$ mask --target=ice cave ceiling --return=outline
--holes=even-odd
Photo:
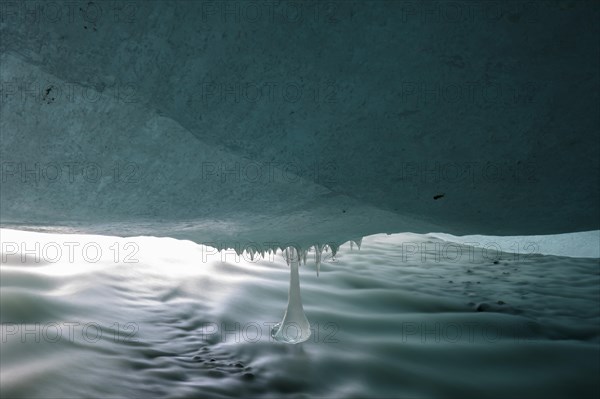
[[[75,8],[69,3],[37,3],[31,12],[19,3],[3,4],[0,32],[2,99],[0,117],[2,177],[0,193],[1,225],[126,235],[149,234],[191,239],[198,242],[294,242],[302,245],[351,239],[379,232],[431,232],[507,235],[546,234],[599,229],[599,87],[600,61],[599,2],[498,2],[437,4],[429,11],[421,3],[391,2],[284,2],[147,2],[83,2]]]

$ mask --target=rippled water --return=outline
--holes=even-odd
[[[284,397],[503,398],[596,397],[600,390],[600,277],[598,260],[536,255],[492,254],[467,247],[450,246],[438,239],[413,234],[366,236],[360,251],[345,244],[335,259],[328,255],[317,278],[312,261],[300,268],[303,304],[314,331],[310,341],[293,346],[271,342],[268,329],[282,318],[287,301],[289,270],[281,255],[253,262],[188,242],[162,238],[122,238],[91,236],[50,235],[3,230],[0,315],[2,324],[0,384],[2,398],[137,397],[197,398],[224,397]],[[20,256],[24,249],[31,250],[37,241],[41,255],[39,264],[30,253],[24,260]],[[68,242],[78,241],[69,260]],[[100,250],[102,258],[95,263],[95,250]]]

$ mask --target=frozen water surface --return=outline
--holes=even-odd
[[[222,252],[187,241],[146,237],[127,238],[33,233],[2,229],[2,242],[37,242],[47,251],[38,264],[30,253],[22,263],[22,248],[5,250],[1,267],[1,380],[3,397],[216,397],[296,397],[304,395],[327,397],[449,397],[482,398],[531,397],[563,398],[567,396],[594,397],[599,392],[599,259],[489,252],[417,234],[377,235],[364,237],[360,252],[343,243],[334,258],[323,250],[319,277],[309,251],[306,264],[296,268],[295,248],[289,251],[291,271],[299,270],[303,307],[310,324],[310,335],[305,342],[291,346],[272,339],[271,330],[280,321],[288,299],[290,271],[282,252],[251,257],[248,253]],[[88,262],[97,255],[90,249],[87,261],[81,248],[95,242],[103,254],[96,263]],[[70,262],[66,242],[79,242]],[[63,249],[63,256],[56,259],[54,243]],[[288,309],[285,320],[299,321]],[[116,247],[121,249],[120,259],[114,260]],[[136,251],[125,247],[132,242]]]

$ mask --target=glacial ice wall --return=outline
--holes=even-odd
[[[113,3],[85,1],[75,8],[59,1],[54,9],[40,1],[33,9],[3,4],[0,34],[2,101],[0,112],[1,163],[0,225],[11,227],[112,234],[168,236],[232,247],[241,242],[278,243],[280,247],[336,243],[379,232],[443,232],[455,234],[528,235],[599,229],[599,88],[600,52],[597,2],[452,2],[452,9],[446,3],[384,2],[280,2],[269,6],[262,2],[169,1]]]

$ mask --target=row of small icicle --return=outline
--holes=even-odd
[[[320,267],[323,251],[328,252],[330,249],[334,258],[339,249],[339,245],[331,243],[328,244],[316,244],[305,249],[301,249],[295,248],[298,255],[299,253],[299,265],[306,265],[307,254],[312,247],[315,253],[315,260],[317,276],[319,276]],[[254,261],[254,256],[260,253],[264,259],[266,253],[273,254],[279,249],[281,249],[287,264],[289,267],[292,260],[291,247],[279,248],[281,247],[274,247],[258,251],[251,247],[244,250],[237,248],[234,249],[238,256],[245,252],[247,252],[250,256],[251,261]],[[352,251],[354,244],[360,250],[362,242],[362,236],[361,238],[350,240],[350,247]],[[217,248],[219,251],[225,248]]]
[[[328,252],[331,248],[332,254],[333,259],[338,252],[339,246],[334,244],[316,244],[313,246],[303,250],[295,250],[299,257],[299,265],[306,265],[306,260],[308,252],[312,247],[315,252],[315,262],[316,266],[317,276],[319,276],[320,267],[322,256],[323,251]],[[287,247],[282,250],[284,258],[289,267],[292,260],[291,247]],[[353,247],[355,243],[359,250],[362,243],[362,236],[361,238],[350,240],[350,247],[352,251]],[[253,256],[251,253],[251,259]]]

